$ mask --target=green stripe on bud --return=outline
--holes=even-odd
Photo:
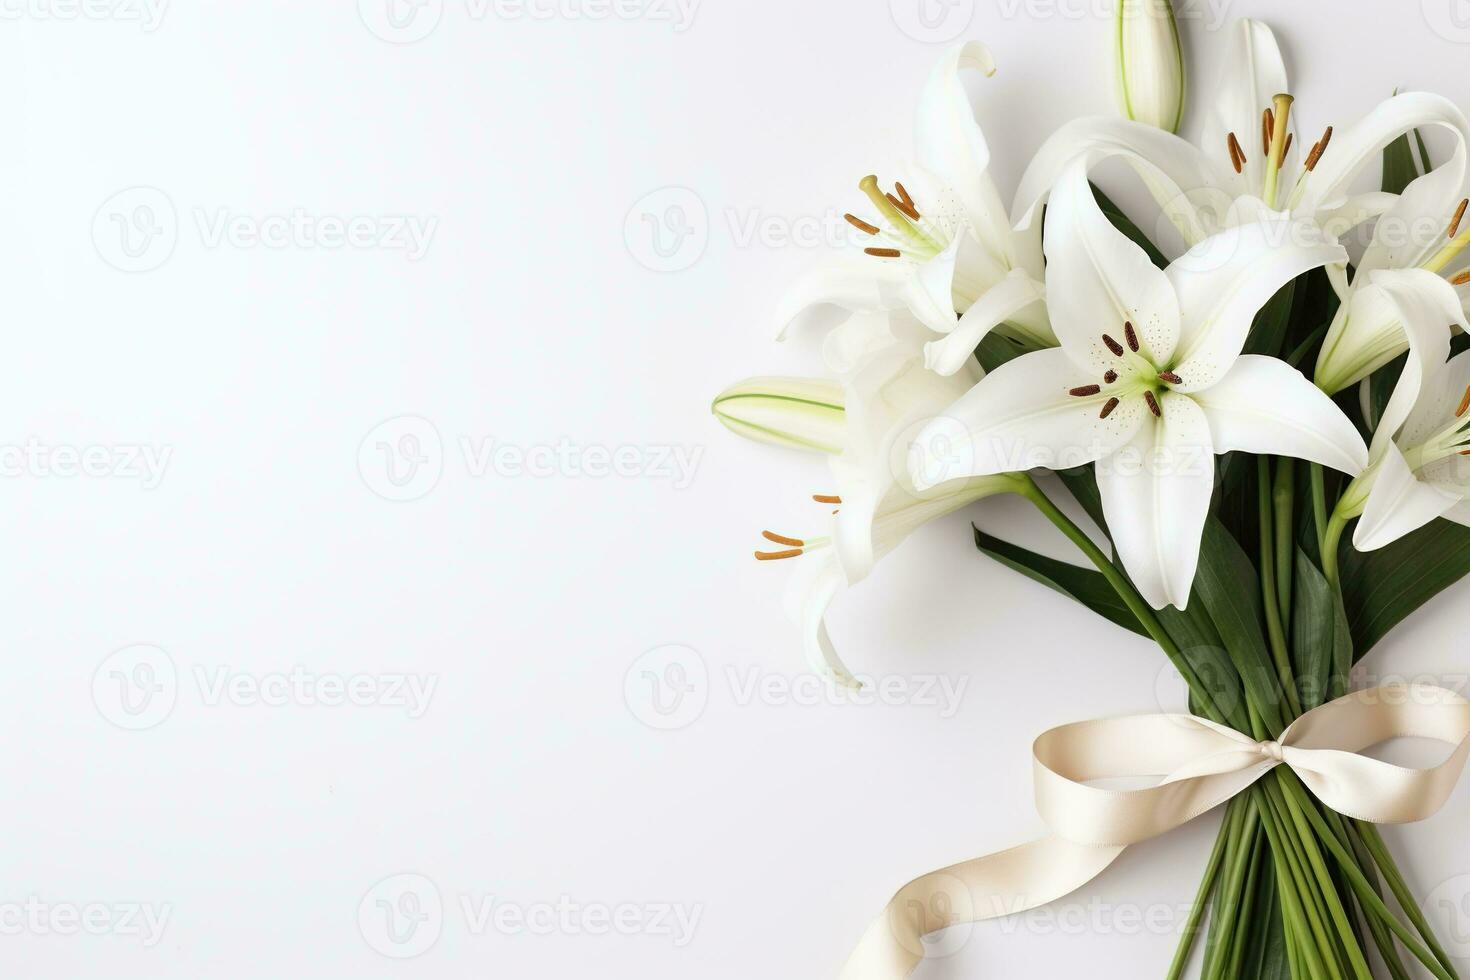
[[[785,447],[836,454],[842,451],[845,417],[843,393],[840,385],[824,380],[782,377],[756,377],[739,382],[722,392],[714,399],[711,408],[716,418],[730,430],[753,440]]]

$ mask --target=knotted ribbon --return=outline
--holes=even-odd
[[[1033,744],[1036,808],[1052,834],[1035,841],[926,874],[903,886],[870,926],[845,966],[841,980],[903,980],[924,958],[923,938],[948,926],[1019,913],[1048,904],[1085,885],[1109,866],[1128,846],[1161,835],[1230,800],[1278,765],[1288,766],[1323,804],[1346,816],[1375,823],[1406,823],[1428,818],[1446,802],[1470,753],[1470,702],[1450,691],[1430,685],[1392,685],[1350,694],[1301,715],[1274,741],[1258,742],[1234,730],[1192,715],[1162,714],[1075,723],[1048,730]],[[1427,737],[1455,747],[1446,760],[1428,769],[1405,768],[1360,754],[1363,750],[1396,737]],[[1139,790],[1114,790],[1086,785],[1091,780],[1162,775],[1161,782]]]

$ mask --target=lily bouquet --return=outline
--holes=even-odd
[[[823,622],[830,604],[921,524],[991,496],[1014,493],[1034,504],[1074,545],[1087,565],[1054,560],[976,530],[978,550],[1155,643],[1188,683],[1192,718],[1172,716],[1176,727],[1227,746],[1176,771],[1168,752],[1143,767],[1185,795],[1240,769],[1251,777],[1220,796],[1167,802],[1185,813],[1146,832],[1052,831],[1095,848],[1062,875],[1056,853],[1019,878],[1013,865],[1035,859],[1023,848],[951,870],[946,916],[935,911],[933,880],[908,886],[918,913],[880,919],[848,965],[847,977],[904,977],[924,954],[917,938],[977,912],[977,881],[993,881],[997,859],[1011,863],[1000,877],[1034,905],[1074,888],[1105,866],[1096,845],[1126,845],[1224,802],[1225,815],[1170,977],[1180,976],[1201,947],[1203,977],[1457,976],[1373,821],[1417,819],[1441,804],[1448,789],[1397,786],[1418,776],[1351,754],[1394,733],[1428,734],[1464,746],[1462,700],[1432,688],[1430,711],[1452,712],[1454,736],[1407,708],[1345,727],[1329,717],[1370,703],[1350,690],[1349,669],[1397,623],[1470,569],[1470,355],[1465,337],[1470,234],[1464,185],[1470,124],[1451,102],[1429,93],[1398,94],[1342,127],[1301,130],[1280,52],[1268,27],[1245,20],[1229,31],[1226,74],[1193,142],[1178,136],[1185,76],[1172,12],[1163,0],[1121,0],[1115,40],[1123,115],[1072,120],[1041,145],[1007,207],[989,173],[990,154],[962,78],[996,71],[988,49],[970,42],[945,53],[921,92],[913,167],[891,179],[861,178],[861,204],[847,217],[865,252],[799,281],[779,308],[781,332],[823,330],[829,378],[760,377],[734,384],[713,402],[717,418],[742,436],[826,455],[837,492],[815,498],[832,510],[818,535],[767,533],[758,560],[796,565],[788,602],[811,666],[839,686],[858,683],[839,657]],[[1096,166],[1123,159],[1178,235],[1170,257],[1091,182]],[[1038,769],[1068,781],[1120,772],[1086,747],[1045,755],[1038,741]],[[1057,505],[1068,494],[1096,526],[1089,534]],[[1345,802],[1332,766],[1344,766],[1358,802]],[[1335,723],[1350,744],[1320,744]],[[1410,791],[1424,797],[1408,806],[1383,801]]]

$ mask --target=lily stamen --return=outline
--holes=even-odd
[[[1108,334],[1103,334],[1101,339],[1110,352],[1116,357],[1122,357],[1124,354],[1124,350],[1121,344],[1120,344]]]
[[[1264,110],[1262,119],[1263,123],[1262,130],[1262,135],[1263,155],[1269,154],[1272,134],[1274,130],[1274,115],[1270,107],[1268,107]]]
[[[1315,145],[1305,161],[1305,170],[1310,171],[1314,170],[1328,146],[1333,134],[1333,127],[1329,125],[1325,130],[1323,135]]]
[[[1069,390],[1069,395],[1076,397],[1089,397],[1100,393],[1101,387],[1096,384],[1082,386],[1073,388]]]
[[[804,552],[800,549],[791,549],[777,552],[764,552],[758,551],[754,552],[755,559],[759,561],[768,561],[788,559],[799,556]]]
[[[1467,386],[1466,390],[1458,407],[1455,413],[1456,418],[1462,417],[1470,406],[1470,386]]]
[[[1118,379],[1118,375],[1115,370],[1109,369],[1104,376],[1104,382],[1107,384],[1112,384]]]
[[[881,230],[876,226],[864,221],[852,214],[848,213],[844,215],[845,220],[854,227],[867,234],[873,236],[880,234]]]
[[[1136,353],[1140,351],[1140,345],[1135,331],[1131,321],[1125,321],[1124,328],[1125,338],[1129,348],[1132,352]]]
[[[796,548],[802,548],[806,545],[804,540],[780,535],[768,530],[764,530],[761,535],[766,539],[774,543],[781,544]]]
[[[895,189],[905,204],[912,208],[915,207],[915,202],[902,183],[895,180]]]
[[[1470,269],[1465,269],[1450,279],[1450,284],[1456,286],[1464,285],[1470,282]]]
[[[911,220],[915,222],[923,220],[920,214],[911,202],[907,202],[892,193],[887,193],[886,196],[891,203],[902,212]]]
[[[900,250],[893,248],[886,248],[868,247],[863,250],[868,255],[885,258],[900,258],[902,254]]]
[[[840,496],[815,494],[811,496],[815,502],[827,504],[842,504],[842,499]]]
[[[1106,402],[1101,411],[1099,417],[1101,419],[1105,419],[1120,405],[1120,400],[1116,397],[1112,397]]]
[[[1161,418],[1162,414],[1161,409],[1152,391],[1146,389],[1143,394],[1146,402],[1150,410],[1156,417]]]
[[[1243,165],[1246,159],[1234,131],[1227,134],[1227,146],[1230,153],[1232,166],[1234,167],[1236,173],[1239,174],[1243,172]]]
[[[1454,238],[1468,206],[1470,206],[1470,198],[1466,198],[1461,200],[1457,208],[1445,234],[1445,238]]]
[[[1182,383],[1182,378],[1172,371],[1163,371],[1158,374],[1159,379],[1168,383],[1177,385]]]

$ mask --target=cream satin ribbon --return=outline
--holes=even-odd
[[[1095,878],[1130,845],[1161,835],[1228,801],[1278,765],[1288,765],[1323,804],[1347,816],[1376,823],[1407,823],[1435,814],[1450,795],[1470,752],[1470,702],[1449,690],[1427,685],[1394,685],[1353,693],[1305,713],[1286,729],[1278,742],[1259,742],[1228,728],[1190,715],[1150,715],[1070,724],[1047,731],[1033,743],[1036,806],[1051,836],[924,875],[902,887],[867,931],[845,966],[841,980],[902,980],[924,959],[923,937],[949,926],[1019,913],[1059,899]],[[1445,761],[1429,769],[1405,768],[1359,754],[1362,750],[1396,737],[1428,737],[1456,747]],[[1138,790],[1113,790],[1085,785],[1089,780],[1166,774],[1158,784]]]

